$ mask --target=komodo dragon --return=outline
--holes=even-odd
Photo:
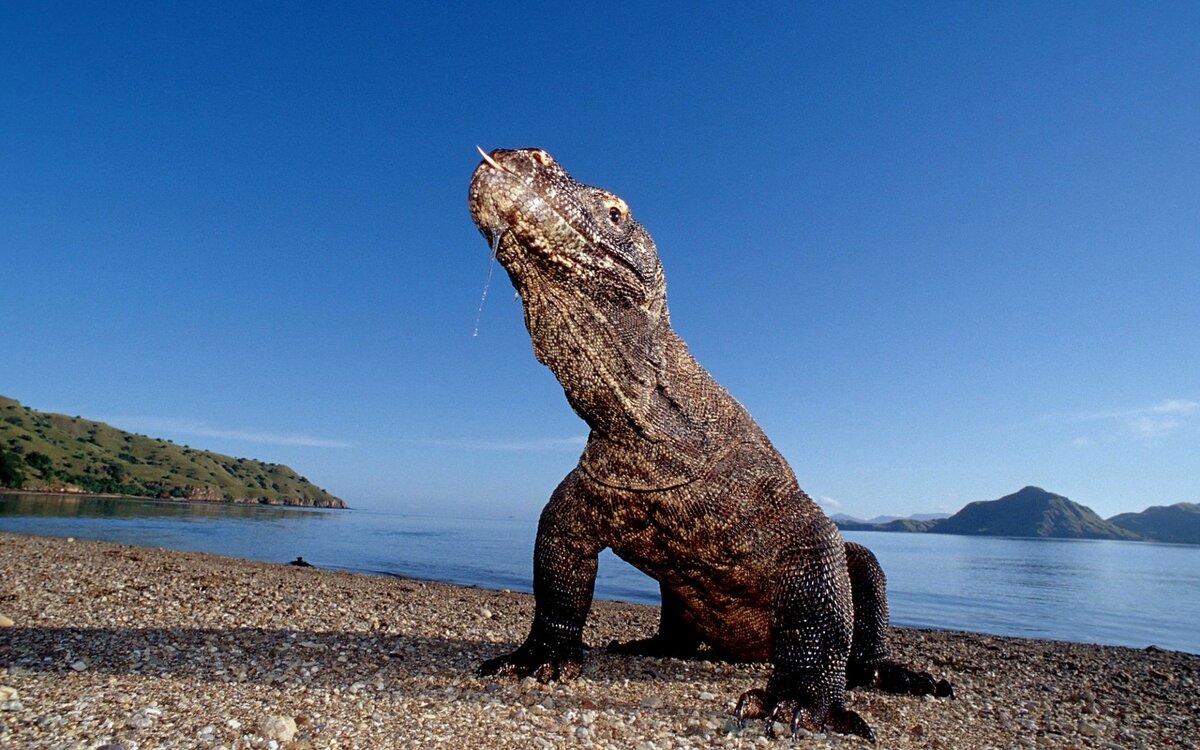
[[[655,637],[609,647],[623,653],[687,657],[706,644],[723,658],[772,661],[773,671],[765,688],[746,691],[736,704],[737,719],[768,717],[791,727],[874,736],[866,722],[845,704],[845,688],[867,684],[898,693],[952,695],[951,685],[888,659],[885,578],[873,554],[863,546],[844,542],[834,524],[800,488],[793,472],[748,413],[695,360],[670,324],[663,271],[652,239],[617,195],[575,181],[543,149],[497,150],[483,155],[469,189],[470,212],[520,295],[536,358],[553,370],[571,406],[591,429],[581,460],[554,491],[540,518],[534,552],[535,614],[529,636],[515,652],[482,663],[479,674],[531,675],[542,681],[575,677],[581,668],[583,630],[592,599],[599,552],[606,547],[659,582],[662,596],[661,621]]]

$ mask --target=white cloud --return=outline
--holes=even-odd
[[[826,496],[820,496],[817,500],[818,505],[826,509],[837,510],[842,506],[839,500]]]
[[[566,438],[522,440],[486,440],[464,439],[410,439],[405,442],[442,447],[490,451],[539,451],[578,450],[587,443],[586,435]]]
[[[296,434],[288,434],[217,428],[205,424],[169,418],[151,417],[116,417],[103,420],[123,429],[149,434],[162,433],[193,436],[260,444],[307,447],[344,449],[355,448],[355,443]]]
[[[1132,437],[1141,440],[1152,440],[1166,436],[1183,427],[1187,419],[1200,411],[1200,402],[1184,399],[1168,399],[1145,407],[1093,412],[1072,415],[1069,419],[1074,422],[1093,422],[1110,425],[1109,434],[1104,437],[1108,440]],[[1096,440],[1095,436],[1085,435],[1073,439],[1074,445],[1082,447],[1093,445]]]
[[[1181,425],[1181,421],[1173,418],[1164,419],[1147,416],[1139,416],[1129,420],[1128,425],[1139,437],[1148,438],[1158,437],[1172,432]]]
[[[1136,418],[1153,415],[1173,414],[1177,415],[1190,414],[1200,410],[1200,402],[1181,399],[1171,399],[1162,401],[1151,406],[1139,408],[1088,413],[1076,417],[1081,421],[1092,421],[1096,420]]]

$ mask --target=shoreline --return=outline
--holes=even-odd
[[[467,747],[498,741],[512,747],[678,748],[683,747],[869,747],[857,739],[830,735],[801,741],[765,740],[761,720],[737,729],[730,708],[744,689],[763,686],[769,666],[620,656],[592,650],[579,679],[549,685],[473,676],[479,661],[511,649],[524,638],[532,615],[533,596],[400,578],[347,573],[116,544],[0,533],[0,614],[13,622],[0,635],[0,747],[93,749],[107,743],[126,747],[291,748]],[[899,627],[892,636],[895,657],[953,681],[958,697],[948,701],[852,690],[847,701],[876,730],[880,748],[1075,747],[1093,748],[1196,747],[1200,733],[1200,655]],[[602,601],[595,602],[584,639],[594,645],[652,634],[657,622],[657,607]]]
[[[46,497],[116,499],[191,505],[234,505],[297,508],[324,510],[350,510],[351,506],[345,505],[340,507],[332,506],[308,505],[282,502],[278,503],[262,502],[253,499],[239,500],[210,500],[175,497],[157,497],[108,493],[78,492],[59,490],[54,491],[42,490],[16,489],[0,487],[0,495],[6,494],[39,497]]]

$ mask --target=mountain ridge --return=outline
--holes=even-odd
[[[839,528],[846,531],[871,531],[1044,538],[1103,539],[1200,544],[1200,504],[1180,503],[1170,506],[1153,506],[1139,513],[1123,513],[1106,520],[1086,506],[1036,486],[1027,486],[1014,493],[994,500],[971,502],[947,518],[923,520],[912,517],[881,523],[875,523],[834,519]]]
[[[1108,520],[1117,526],[1138,534],[1150,541],[1173,543],[1195,543],[1200,537],[1200,504],[1192,503],[1178,503],[1168,506],[1152,506],[1139,513],[1123,513],[1114,516]]]

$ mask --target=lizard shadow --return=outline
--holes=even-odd
[[[387,632],[278,630],[249,627],[215,628],[154,628],[8,627],[0,644],[0,669],[18,677],[22,672],[64,676],[80,672],[149,679],[192,680],[209,684],[250,683],[292,689],[384,692],[406,695],[431,689],[452,692],[455,700],[491,701],[493,694],[512,699],[519,693],[552,694],[567,693],[565,705],[579,704],[592,694],[603,694],[607,686],[629,682],[669,682],[694,669],[691,661],[650,659],[592,651],[578,688],[560,692],[554,684],[532,686],[510,679],[476,677],[476,668],[484,659],[514,648],[516,644],[454,638],[417,636]],[[690,673],[687,678],[748,684],[756,679],[752,666],[744,665],[747,671]],[[635,702],[608,701],[611,707],[637,707]]]

